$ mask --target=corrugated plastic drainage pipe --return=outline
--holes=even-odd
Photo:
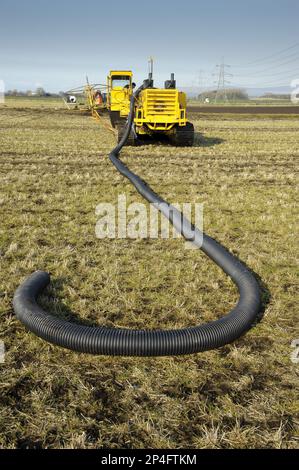
[[[181,213],[155,193],[147,184],[125,166],[119,158],[119,154],[128,137],[134,118],[134,102],[141,90],[148,86],[146,82],[136,91],[131,100],[131,107],[126,129],[123,138],[108,157],[121,174],[130,180],[140,194],[149,202],[155,205],[183,236],[199,248],[225,272],[236,285],[239,291],[239,299],[237,305],[225,316],[215,321],[203,325],[175,330],[139,330],[119,328],[93,327],[76,324],[61,319],[42,309],[37,302],[37,297],[50,283],[49,273],[38,271],[31,275],[17,290],[14,297],[14,310],[18,318],[27,328],[38,336],[56,345],[76,351],[93,354],[106,355],[133,356],[160,356],[190,354],[217,348],[234,341],[250,329],[257,320],[261,307],[261,294],[258,283],[252,273],[234,256],[215,240],[191,226],[189,221]]]

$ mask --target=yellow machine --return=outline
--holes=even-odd
[[[186,112],[186,94],[176,89],[176,82],[172,73],[171,79],[166,81],[164,89],[154,88],[151,73],[148,82],[150,85],[139,94],[135,107],[135,114],[134,123],[128,140],[126,145],[134,145],[145,136],[166,135],[172,144],[178,146],[192,146],[194,141],[194,129],[193,124],[187,121]],[[131,71],[111,71],[108,77],[108,89],[107,102],[112,125],[117,128],[119,142],[122,137],[130,108],[130,101],[135,85],[132,81],[133,75]]]

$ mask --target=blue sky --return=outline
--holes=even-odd
[[[180,86],[198,85],[199,70],[204,70],[201,74],[203,82],[211,82],[211,72],[224,56],[225,62],[232,65],[233,83],[256,84],[271,80],[276,83],[294,78],[299,78],[299,43],[298,21],[299,17],[299,0],[221,0],[202,1],[198,0],[165,0],[145,2],[112,0],[103,2],[92,0],[79,1],[35,0],[0,0],[0,79],[4,80],[7,88],[32,89],[40,85],[51,91],[65,90],[83,84],[86,73],[92,82],[104,82],[109,68],[129,68],[133,70],[137,81],[142,79],[147,72],[147,59],[151,54],[155,60],[155,76],[157,85],[166,79],[171,72],[175,72]],[[268,60],[242,68],[241,66],[284,50],[291,46],[295,47]]]

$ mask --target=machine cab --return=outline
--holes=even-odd
[[[125,88],[132,88],[132,77],[133,75],[131,71],[110,71],[110,73],[108,77],[108,87],[112,90],[121,90]]]
[[[133,88],[132,78],[134,74],[130,71],[110,71],[110,72],[107,78],[108,94],[108,106],[111,112],[118,112],[122,115],[128,114],[129,110],[129,103]]]

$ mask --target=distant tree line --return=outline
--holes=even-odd
[[[16,89],[10,90],[8,90],[5,94],[6,96],[21,97],[34,97],[32,96],[41,97],[53,97],[60,96],[57,94],[52,94],[46,91],[41,87],[39,87],[34,90],[20,91]]]
[[[201,101],[207,101],[214,102],[217,96],[217,100],[222,101],[226,100],[231,101],[247,101],[249,100],[249,96],[246,90],[238,88],[229,88],[229,89],[206,91],[198,95],[198,99]]]
[[[262,98],[267,99],[274,99],[289,100],[291,99],[291,95],[289,94],[281,94],[269,93],[265,93],[262,97]]]

